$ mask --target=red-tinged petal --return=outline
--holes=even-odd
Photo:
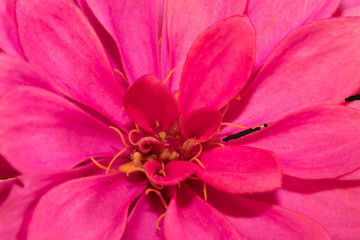
[[[170,56],[171,69],[175,67],[182,69],[189,50],[195,39],[202,31],[218,21],[236,15],[242,15],[246,6],[247,1],[243,0],[185,0],[181,1],[175,0],[168,0],[166,9],[167,29],[169,41]],[[175,93],[179,90],[180,72],[174,72],[170,82],[170,88]]]
[[[152,240],[156,239],[161,240],[165,239],[163,231],[156,228],[156,222],[160,216],[164,213],[165,209],[158,197],[159,196],[149,194],[149,195],[143,194],[136,203],[132,212],[131,213],[127,222],[125,231],[122,239],[131,240]]]
[[[360,5],[356,6],[342,10],[340,15],[341,17],[354,16],[360,16]]]
[[[54,187],[62,183],[75,178],[87,176],[98,173],[99,168],[93,165],[88,165],[88,166],[60,172],[52,172],[44,174],[30,175],[22,175],[18,177],[12,185],[8,196],[4,202],[0,207],[0,234],[2,239],[27,239],[27,233],[29,222],[31,218],[33,210],[41,196]]]
[[[329,17],[334,13],[340,2],[340,0],[287,0],[283,1],[261,0],[249,0],[248,3],[246,12],[254,26],[256,33],[256,45],[257,53],[255,66],[256,68],[260,67],[282,39],[293,30],[307,23],[310,23],[316,20]]]
[[[346,106],[360,110],[360,101],[353,101],[355,102],[351,102],[348,104]]]
[[[231,106],[225,116],[233,119],[228,121],[251,127],[260,124],[276,121],[297,109],[312,106],[318,104],[336,104],[344,102],[344,99],[352,95],[357,91],[360,85],[360,78],[353,77],[360,75],[360,52],[357,45],[360,41],[360,31],[353,31],[360,28],[360,18],[334,18],[307,25],[297,30],[284,40],[265,63],[252,86],[242,96],[243,100]]]
[[[298,112],[292,114],[276,122],[272,125],[258,132],[238,140],[237,144],[244,144],[273,151],[279,159],[284,173],[285,174],[301,178],[313,179],[324,178],[334,178],[353,171],[360,167],[359,159],[360,153],[360,111],[351,108],[335,105],[321,105],[315,107],[304,109]]]
[[[1,183],[1,179],[4,179],[16,177],[19,173],[19,172],[12,167],[5,159],[4,157],[0,155],[0,181]]]
[[[122,108],[122,95],[124,91],[116,81],[103,48],[93,29],[77,7],[73,2],[66,0],[61,0],[52,2],[45,0],[35,0],[33,1],[17,0],[17,15],[20,39],[26,56],[30,62],[41,67],[52,79],[56,88],[64,94],[98,111],[106,116],[114,122],[123,127],[129,123]]]
[[[204,142],[209,140],[216,135],[220,127],[222,116],[221,112],[219,110],[211,108],[204,108],[195,111],[185,116],[181,124],[181,128],[183,132],[185,139],[192,138],[196,139],[199,143]]]
[[[255,37],[253,28],[248,18],[236,16],[218,22],[214,24],[199,35],[192,46],[185,62],[182,74],[180,86],[179,104],[182,113],[185,114],[204,107],[213,107],[219,109],[224,106],[242,90],[246,83],[251,72],[255,53]]]
[[[174,123],[178,117],[179,111],[176,99],[165,85],[160,82],[158,78],[153,75],[145,75],[136,80],[136,82],[125,92],[124,99],[124,105],[125,109],[134,122],[147,131],[152,132],[155,130],[168,130]]]
[[[158,161],[147,161],[144,166],[146,174],[149,180],[153,183],[160,186],[175,186],[180,182],[186,180],[190,176],[195,173],[199,166],[191,162],[183,161],[172,161],[166,164],[162,170],[162,164]]]
[[[132,83],[141,76],[147,74],[153,74],[160,77],[159,67],[158,44],[158,31],[160,7],[160,0],[151,1],[143,0],[134,1],[128,0],[124,1],[110,0],[82,0],[79,2],[86,2],[99,20],[111,34],[117,42],[121,57],[124,69],[130,83]]]
[[[331,238],[337,240],[344,239],[357,239],[360,234],[360,207],[359,203],[360,195],[360,181],[310,181],[294,179],[284,179],[285,189],[277,192],[277,198],[280,205],[309,216],[323,226],[328,232]]]
[[[15,0],[3,0],[0,6],[0,49],[1,49],[8,54],[12,55],[17,56],[23,57],[22,49],[19,40],[15,12]]]
[[[14,179],[10,179],[2,180],[0,182],[0,207],[6,200],[7,199],[14,184],[16,184],[16,179],[12,178]]]
[[[0,54],[0,98],[7,92],[19,86],[24,85],[34,86],[49,90],[53,90],[49,83],[49,80],[46,75],[39,70],[34,68],[33,66],[23,60],[19,58],[3,54]]]
[[[164,230],[165,238],[174,240],[193,239],[195,240],[200,239],[220,239],[239,240],[240,238],[237,232],[225,217],[219,212],[201,199],[190,189],[183,183],[171,201],[167,209],[164,221]]]
[[[231,194],[222,193],[208,188],[208,199],[209,203],[228,219],[243,239],[249,239],[290,240],[330,240],[329,236],[322,226],[310,218],[291,210],[274,205],[248,199]],[[305,200],[302,205],[308,205]]]
[[[116,153],[118,149],[123,147],[120,139],[117,133],[98,120],[87,114],[57,95],[41,89],[32,87],[21,87],[3,96],[0,106],[0,152],[12,166],[21,172],[26,173],[30,173],[54,169],[59,169],[70,168],[87,159],[94,156],[112,156]]]
[[[127,218],[128,209],[131,204],[145,189],[147,185],[147,181],[131,180],[122,173],[114,175],[107,175],[95,176],[69,181],[51,190],[42,197],[34,210],[28,233],[28,240],[47,239],[87,239],[119,239],[124,232]]]
[[[200,155],[200,160],[206,168],[199,168],[196,174],[203,180],[219,190],[234,193],[249,193],[269,191],[280,187],[282,174],[279,162],[277,158],[272,152],[265,150],[242,146],[226,146],[205,151]]]

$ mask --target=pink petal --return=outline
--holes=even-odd
[[[153,239],[164,240],[164,231],[156,229],[156,222],[161,215],[165,210],[158,196],[154,195],[147,195],[143,194],[136,203],[132,212],[131,213],[127,222],[125,231],[122,239],[131,240],[155,240]]]
[[[16,19],[15,12],[15,0],[3,0],[0,6],[0,49],[1,49],[8,54],[12,55],[17,56],[23,57],[22,49],[20,43],[18,35]]]
[[[53,169],[59,169],[70,168],[91,157],[98,156],[113,156],[117,151],[116,149],[123,147],[120,138],[115,131],[109,128],[104,124],[53,93],[38,88],[28,87],[22,87],[4,96],[2,99],[0,111],[0,151],[13,167],[24,173],[30,173]]]
[[[347,182],[345,181],[314,181],[298,180],[294,179],[287,179],[287,189],[278,191],[277,198],[281,206],[292,209],[310,217],[325,227],[332,239],[357,239],[360,234],[360,207],[359,203],[360,195],[360,181]]]
[[[354,18],[334,18],[305,26],[297,30],[284,40],[274,52],[264,65],[251,88],[242,94],[243,100],[230,107],[225,117],[228,121],[251,127],[260,124],[271,122],[283,117],[297,109],[324,103],[340,103],[355,92],[360,85],[360,79],[353,77],[360,74],[360,51],[358,51],[358,42],[360,42],[360,31],[353,30],[360,28],[360,19]]]
[[[171,201],[166,212],[164,223],[164,230],[165,238],[174,240],[193,239],[195,240],[200,239],[240,239],[240,238],[237,232],[224,216],[219,212],[213,208],[207,203],[203,201],[191,190],[184,184],[183,184]]]
[[[360,16],[360,5],[356,6],[342,10],[340,15],[341,17],[354,16]]]
[[[128,209],[130,205],[145,189],[147,185],[146,181],[131,180],[122,173],[114,175],[110,175],[94,176],[70,181],[52,189],[41,198],[34,211],[32,219],[29,228],[28,239],[87,239],[118,239],[122,236],[126,223]]]
[[[351,102],[348,104],[346,106],[360,110],[360,101],[353,101],[355,102]]]
[[[166,164],[164,168],[165,176],[159,172],[162,170],[162,164],[158,161],[149,161],[144,164],[145,171],[149,181],[159,186],[174,186],[181,182],[185,180],[190,176],[195,173],[199,166],[191,162],[183,161],[172,161]]]
[[[16,170],[8,163],[4,157],[0,155],[0,183],[2,178],[3,179],[4,179],[16,177],[18,174],[19,176],[19,172]]]
[[[209,140],[217,134],[220,127],[222,116],[220,111],[216,109],[210,108],[203,108],[190,113],[190,114],[186,115],[182,121],[181,125],[181,129],[183,130],[184,139],[193,138],[200,142],[204,142]]]
[[[254,59],[255,49],[255,37],[253,28],[248,18],[236,16],[218,22],[213,25],[200,34],[192,46],[190,50],[184,65],[180,87],[179,103],[181,112],[185,114],[204,107],[214,107],[218,109],[224,106],[239,93],[246,83],[251,72]]]
[[[0,207],[7,199],[8,198],[12,188],[16,183],[16,179],[12,178],[14,179],[1,180],[0,183]]]
[[[360,0],[342,0],[340,6],[340,8],[345,9],[353,7],[357,5],[360,5]]]
[[[244,239],[258,239],[281,240],[330,240],[329,236],[323,228],[315,221],[308,217],[291,210],[277,206],[248,199],[231,194],[222,193],[217,191],[212,191],[210,187],[208,190],[208,200],[219,212],[225,216],[239,233],[240,236]],[[305,200],[302,205],[308,205]]]
[[[124,96],[124,103],[125,109],[129,115],[139,126],[147,131],[152,132],[155,130],[167,130],[173,125],[179,114],[179,111],[176,99],[165,85],[160,82],[158,78],[153,75],[144,75],[135,82],[126,92]]]
[[[33,210],[41,196],[52,188],[62,183],[75,178],[86,176],[97,173],[99,168],[93,165],[88,165],[88,166],[65,171],[59,172],[54,172],[38,175],[21,175],[14,181],[5,202],[0,207],[0,234],[3,239],[27,239],[27,233],[29,222],[31,218]]]
[[[199,168],[196,174],[203,180],[219,190],[234,193],[250,193],[268,191],[281,187],[281,169],[277,157],[270,151],[260,149],[241,146],[224,146],[205,151],[200,156],[200,161],[205,165],[206,169]]]
[[[295,29],[307,23],[311,23],[315,20],[330,17],[335,11],[341,0],[286,0],[282,1],[262,0],[249,0],[248,3],[246,12],[254,26],[256,33],[256,45],[257,53],[255,66],[257,68],[263,64],[266,59],[284,37]]]
[[[0,54],[0,98],[6,93],[15,88],[22,85],[27,85],[34,86],[54,91],[52,87],[49,84],[49,80],[46,75],[39,70],[34,68],[35,67],[19,58],[3,54]]]
[[[86,2],[99,20],[114,38],[116,40],[120,53],[124,69],[130,83],[132,83],[141,76],[147,74],[153,74],[160,77],[159,67],[158,46],[158,31],[160,7],[160,0],[150,1],[142,0],[134,1],[100,0],[82,0],[80,2]]]
[[[170,69],[176,67],[182,69],[187,55],[196,37],[204,30],[216,22],[223,19],[236,15],[242,15],[246,6],[247,1],[243,0],[194,0],[184,0],[180,1],[176,0],[168,0],[166,11],[167,28],[169,40],[170,58]],[[170,88],[174,93],[179,90],[180,72],[174,72],[170,84]]]
[[[267,128],[240,140],[237,144],[244,144],[265,149],[272,150],[280,160],[284,174],[302,178],[314,179],[321,178],[333,178],[350,172],[360,167],[359,159],[360,153],[360,148],[358,147],[360,143],[360,111],[342,106],[334,105],[322,105],[305,109],[290,115],[276,122]]]
[[[37,0],[33,1],[19,0],[17,3],[17,15],[19,27],[19,33],[24,52],[29,61],[41,67],[51,78],[59,91],[72,98],[94,109],[103,114],[120,126],[124,126],[128,124],[127,119],[124,115],[121,102],[123,90],[116,81],[113,74],[104,51],[99,40],[90,25],[77,7],[71,1],[63,0],[52,2],[45,0]]]

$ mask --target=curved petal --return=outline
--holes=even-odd
[[[360,167],[359,159],[360,153],[360,148],[358,147],[360,143],[360,111],[342,106],[334,105],[321,105],[315,107],[304,109],[298,112],[292,114],[282,119],[259,132],[243,138],[243,140],[238,140],[237,144],[244,144],[265,149],[272,150],[280,160],[284,174],[302,178],[312,179],[325,178],[334,178],[350,172]]]
[[[0,155],[0,181],[1,183],[1,179],[6,179],[15,177],[20,174],[19,173],[19,172],[12,167],[8,162],[9,161],[6,161],[4,157]]]
[[[258,239],[281,240],[285,240],[289,239],[293,240],[330,240],[330,239],[326,231],[317,222],[306,216],[291,210],[274,205],[248,199],[231,194],[222,193],[217,191],[213,191],[210,187],[208,190],[208,200],[219,212],[225,216],[239,233],[240,236],[244,239]],[[308,205],[305,200],[302,205]]]
[[[1,49],[8,54],[12,55],[17,56],[23,57],[22,49],[20,43],[18,35],[15,10],[15,0],[3,0],[0,6],[0,49]]]
[[[360,18],[333,18],[305,26],[297,30],[285,39],[273,53],[264,65],[251,87],[242,96],[244,100],[231,106],[224,118],[237,119],[228,121],[251,127],[255,125],[276,121],[297,109],[312,106],[317,104],[340,103],[357,91],[360,84],[360,79],[353,77],[360,74],[360,52],[357,45],[360,41],[360,31],[353,31],[360,28]]]
[[[112,156],[117,152],[116,148],[121,148],[122,144],[118,135],[101,122],[85,113],[62,98],[45,90],[31,87],[23,87],[15,90],[6,95],[2,98],[0,112],[0,151],[13,167],[24,173],[31,173],[53,169],[61,169],[73,167],[88,158],[95,156]]]
[[[220,239],[239,240],[240,238],[237,232],[224,216],[222,216],[220,212],[213,208],[207,203],[202,200],[190,189],[184,184],[183,184],[171,201],[167,209],[164,221],[164,230],[165,238],[174,240],[193,239],[195,240],[200,239]]]
[[[143,0],[134,1],[130,0],[123,1],[111,0],[82,0],[79,2],[86,2],[99,20],[114,38],[117,42],[126,76],[131,84],[139,77],[146,74],[153,74],[159,77],[158,37],[159,18],[160,10],[160,0],[151,1]]]
[[[216,109],[210,108],[205,108],[194,111],[185,116],[181,123],[181,128],[183,132],[184,139],[193,138],[198,142],[204,142],[209,140],[217,134],[220,127],[222,116],[220,111]]]
[[[71,1],[63,0],[51,2],[44,0],[35,0],[33,1],[17,0],[17,15],[20,39],[26,56],[30,62],[41,67],[52,79],[54,84],[59,91],[68,96],[94,109],[103,114],[122,127],[128,124],[127,120],[122,109],[122,95],[124,91],[116,81],[113,74],[104,51],[99,40],[90,25],[77,7]]]
[[[181,182],[185,180],[190,176],[195,173],[199,166],[191,162],[183,161],[172,161],[166,164],[162,170],[162,164],[158,161],[149,161],[145,163],[144,168],[149,181],[157,185],[162,186],[174,186]]]
[[[257,53],[255,67],[257,68],[263,64],[266,59],[284,37],[295,29],[307,23],[311,23],[315,20],[330,17],[335,11],[341,0],[286,0],[282,1],[262,0],[249,0],[248,3],[246,12],[254,26],[256,33],[256,45]]]
[[[280,187],[282,175],[280,165],[278,159],[272,152],[265,150],[242,146],[226,146],[204,151],[200,156],[200,160],[204,165],[206,169],[199,168],[196,174],[204,181],[216,188],[223,191],[234,193],[250,193],[268,191],[273,190]]]
[[[88,177],[70,181],[52,189],[42,197],[34,210],[28,233],[28,239],[85,239],[119,239],[125,229],[128,209],[130,205],[145,189],[147,185],[146,181],[132,180],[120,173],[115,175],[104,175]]]
[[[161,215],[165,211],[164,207],[158,197],[159,196],[147,195],[143,194],[137,201],[132,212],[131,213],[127,222],[125,231],[122,239],[131,240],[152,240],[156,239],[160,240],[164,240],[164,232],[156,228],[156,222]]]
[[[332,239],[357,239],[360,234],[360,207],[359,203],[360,195],[360,181],[309,181],[292,178],[290,179],[284,179],[285,189],[277,192],[277,198],[281,206],[295,210],[310,217],[322,225],[328,232]]]
[[[348,104],[346,106],[360,110],[360,100],[356,101],[355,101]]]
[[[27,85],[39,87],[45,89],[54,91],[52,87],[49,84],[49,80],[46,75],[41,72],[40,70],[36,69],[31,65],[23,60],[18,58],[3,54],[0,54],[0,98],[7,92],[8,92],[19,86],[23,85]]]
[[[189,50],[195,39],[202,31],[218,21],[236,15],[242,15],[246,6],[247,1],[243,0],[184,0],[180,1],[176,0],[168,0],[166,11],[167,29],[169,41],[170,59],[170,69],[176,67],[182,69]],[[170,88],[173,93],[179,91],[180,73],[175,71],[170,81]]]
[[[351,8],[357,5],[360,5],[360,0],[342,0],[340,6],[341,9],[346,9]]]
[[[236,16],[218,22],[214,24],[199,35],[193,44],[185,61],[180,84],[179,105],[182,113],[185,114],[204,107],[213,107],[219,109],[226,105],[230,100],[236,96],[245,85],[250,75],[254,61],[255,51],[255,37],[253,28],[248,18]]]
[[[137,80],[125,93],[124,98],[124,106],[126,111],[133,120],[137,124],[146,131],[153,132],[156,130],[168,130],[174,124],[178,117],[179,111],[176,99],[165,85],[161,83],[157,77],[153,75],[144,75]]]
[[[359,5],[349,8],[343,9],[340,14],[341,17],[354,16],[360,16],[360,2]]]

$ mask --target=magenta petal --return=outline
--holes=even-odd
[[[360,16],[360,5],[353,7],[342,10],[340,15],[341,17],[354,16]]]
[[[125,109],[134,122],[147,131],[152,132],[155,130],[168,130],[175,122],[179,115],[179,111],[176,99],[165,85],[160,82],[158,78],[153,75],[145,75],[136,80],[136,81],[126,92],[124,96],[124,103]]]
[[[208,190],[208,201],[220,212],[225,216],[239,233],[242,239],[250,239],[259,240],[257,239],[280,240],[330,240],[329,236],[322,226],[310,218],[306,216],[282,207],[252,200],[241,197],[231,194],[222,193],[217,191],[212,191],[210,187]],[[311,206],[304,200],[303,205]]]
[[[176,240],[191,239],[195,240],[212,239],[216,239],[239,240],[240,238],[237,232],[224,216],[219,212],[201,199],[191,190],[184,184],[183,184],[171,201],[167,209],[164,221],[164,231],[166,239]]]
[[[88,177],[70,181],[52,189],[41,198],[34,211],[32,219],[29,227],[28,240],[47,239],[82,239],[86,240],[91,239],[118,239],[122,236],[126,223],[128,209],[130,205],[145,189],[148,184],[144,181],[131,181],[122,173],[114,175],[105,175]]]
[[[315,107],[304,109],[288,116],[257,133],[243,139],[240,143],[260,148],[272,150],[280,160],[284,174],[302,178],[314,179],[323,178],[333,178],[353,171],[360,167],[359,159],[360,153],[360,111],[350,108],[334,105],[321,105]]]
[[[339,4],[340,0],[284,0],[280,1],[266,0],[249,0],[246,13],[249,17],[254,25],[256,33],[256,41],[257,57],[255,66],[257,67],[261,66],[272,51],[286,35],[295,29],[307,23],[310,23],[318,19],[330,17]]]
[[[196,139],[199,143],[204,142],[209,140],[216,135],[220,127],[222,116],[221,112],[219,110],[211,108],[204,108],[195,111],[185,116],[181,124],[181,128],[183,132],[185,139],[192,138]]]
[[[23,55],[18,35],[15,10],[15,0],[3,0],[0,6],[0,49],[1,49],[8,54],[12,55],[17,56],[23,57]]]
[[[2,178],[3,179],[4,179],[16,177],[18,174],[19,176],[19,172],[12,167],[8,162],[9,161],[6,161],[4,157],[0,155],[0,183]],[[1,199],[1,195],[0,197]]]
[[[182,69],[189,50],[195,39],[202,31],[218,21],[236,15],[242,15],[246,6],[246,0],[184,0],[180,1],[176,0],[168,0],[167,3],[166,13],[167,27],[169,42],[170,55],[171,69],[175,67]],[[179,90],[180,72],[174,72],[170,82],[170,88],[174,93]]]
[[[185,114],[204,107],[213,107],[219,109],[224,106],[242,90],[246,83],[251,72],[254,60],[255,50],[255,36],[253,28],[248,18],[236,16],[218,22],[214,24],[199,35],[192,46],[185,61],[180,84],[179,104],[182,113]]]
[[[256,125],[275,121],[300,108],[326,103],[336,104],[344,102],[345,98],[357,91],[360,85],[360,79],[353,77],[360,75],[360,52],[357,45],[360,41],[360,31],[353,31],[360,28],[360,18],[333,18],[308,25],[296,30],[281,43],[266,62],[257,77],[253,86],[244,95],[242,101],[229,108],[225,117],[233,115],[236,120],[232,120],[232,122],[251,127]]]
[[[147,195],[143,194],[137,201],[131,213],[127,222],[126,229],[122,238],[128,240],[163,240],[164,238],[164,231],[156,229],[156,222],[161,215],[165,210],[159,198],[155,194],[151,195],[151,194]]]
[[[162,164],[158,161],[147,161],[144,166],[146,174],[149,180],[153,183],[160,186],[173,186],[184,180],[188,177],[195,173],[199,166],[191,162],[183,161],[172,161],[166,164],[163,171],[165,175],[161,173],[162,168]]]
[[[116,153],[118,149],[123,147],[120,139],[117,133],[98,120],[87,114],[57,95],[41,89],[32,87],[20,87],[2,97],[0,112],[0,151],[13,167],[22,172],[32,173],[52,169],[59,169],[70,168],[91,157],[98,156],[112,156]]]
[[[17,0],[17,16],[19,28],[19,36],[26,56],[30,62],[41,67],[52,79],[54,84],[59,91],[68,96],[94,109],[103,114],[120,126],[124,126],[128,124],[128,119],[123,115],[122,104],[122,95],[124,91],[116,81],[111,68],[101,44],[94,31],[86,19],[77,7],[72,1],[62,0],[52,2],[45,0],[25,1],[27,0]]]
[[[27,85],[34,86],[50,90],[54,89],[50,86],[48,77],[37,69],[36,69],[31,65],[23,60],[18,58],[3,54],[0,54],[0,98],[7,92],[19,86],[23,85]]]
[[[277,196],[280,205],[306,215],[310,217],[322,225],[328,232],[332,239],[357,239],[360,235],[360,207],[359,203],[360,195],[360,181],[310,181],[290,179],[284,179],[284,183],[289,190],[282,190],[278,191]]]
[[[200,161],[205,165],[206,169],[199,168],[196,174],[203,180],[218,189],[224,191],[234,193],[250,193],[268,191],[281,187],[281,179],[282,175],[280,165],[276,156],[270,151],[260,149],[241,146],[224,146],[205,151],[200,155]]]

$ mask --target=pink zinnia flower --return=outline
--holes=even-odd
[[[352,239],[360,235],[359,192],[359,157],[360,110],[338,105],[358,90],[358,81],[360,52],[356,51],[360,33],[354,30],[360,27],[360,18],[329,19],[306,25],[292,32],[297,27],[332,14],[340,1],[313,1],[285,19],[273,14],[276,9],[297,9],[302,1],[283,1],[275,5],[270,1],[249,1],[247,8],[248,17],[241,17],[247,1],[222,2],[168,1],[162,4],[158,1],[78,1],[100,38],[101,42],[88,22],[76,6],[68,1],[18,0],[15,8],[11,1],[6,1],[9,21],[0,23],[13,31],[2,31],[1,47],[6,53],[18,56],[0,55],[0,152],[6,161],[22,175],[1,183],[0,210],[0,234],[7,239],[247,239],[330,239]],[[221,139],[238,131],[237,124],[258,128],[257,132],[227,143],[220,143]],[[162,35],[161,47],[158,46],[159,27],[158,18],[164,16]],[[122,70],[126,77],[114,75],[112,67]],[[220,11],[209,11],[212,6]],[[173,72],[175,66],[182,70]]]

